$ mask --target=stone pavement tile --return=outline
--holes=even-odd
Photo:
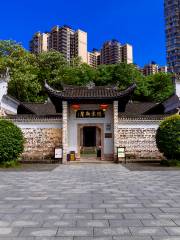
[[[112,240],[112,237],[74,237],[74,239],[72,240]]]
[[[82,203],[80,204],[67,204],[66,208],[69,209],[82,209],[80,208],[84,209],[88,209],[92,207],[92,204],[88,204]]]
[[[0,237],[15,237],[19,235],[22,230],[22,228],[18,228],[6,227],[0,227]]]
[[[110,226],[111,227],[126,227],[135,226],[133,227],[138,226],[143,226],[142,222],[139,220],[129,220],[131,219],[126,220],[122,219],[124,220],[109,220]]]
[[[168,235],[166,231],[161,227],[129,227],[130,230],[133,236],[135,235],[135,236],[139,235],[137,236],[146,235],[152,236],[154,235],[158,236],[160,235],[164,236]]]
[[[89,228],[85,227],[84,228],[76,227],[72,228],[74,227],[70,227],[68,228],[59,228],[57,234],[57,236],[61,236],[63,237],[70,236],[75,237],[82,236],[86,237],[87,236],[93,236],[93,228]]]
[[[79,213],[95,213],[93,214],[98,213],[105,213],[106,211],[107,210],[102,208],[98,209],[93,208],[95,209],[91,208],[88,208],[90,209],[79,209]]]
[[[109,222],[106,220],[85,220],[87,221],[82,220],[78,220],[77,222],[77,226],[80,227],[109,227]]]
[[[160,219],[179,219],[180,221],[180,214],[178,213],[162,213],[160,214],[154,213],[151,214],[155,217],[153,218]]]
[[[135,213],[131,214],[123,214],[124,218],[127,219],[154,219],[153,215],[149,213],[140,213],[142,214],[138,213]]]
[[[159,208],[153,208],[147,207],[149,208],[145,207],[147,208],[134,208],[134,212],[137,213],[162,213],[161,209]]]
[[[41,214],[37,213],[38,214],[34,214],[31,220],[34,221],[41,221],[53,219],[58,220],[62,219],[62,218],[64,214],[62,213],[57,214],[53,213],[47,214],[49,215],[45,214]]]
[[[139,237],[131,236],[126,236],[122,237],[124,236],[120,237],[115,236],[114,238],[113,236],[113,240],[152,240],[152,238],[147,236],[143,237],[137,236]]]
[[[36,238],[32,237],[0,237],[0,240],[33,240]],[[44,239],[43,238],[43,240],[44,240]]]
[[[119,228],[115,227],[117,228],[113,227],[108,227],[110,228],[94,228],[94,236],[101,236],[99,237],[103,236],[124,235],[131,235],[131,234],[128,228],[126,227],[117,227]]]
[[[73,240],[73,237],[36,237],[32,240]]]
[[[11,226],[16,227],[39,227],[43,224],[40,222],[33,221],[21,220],[16,220],[18,221],[13,221],[11,224]]]
[[[63,209],[59,208],[57,209],[52,209],[52,213],[57,213],[55,214],[60,213],[78,213],[78,209],[67,209],[61,208]]]
[[[93,218],[93,214],[87,213],[82,213],[78,214],[64,214],[62,218],[63,220],[68,219],[78,219],[91,220]]]
[[[74,237],[74,239],[72,240],[112,240],[112,237]]]
[[[157,203],[146,203],[142,204],[147,208],[150,208],[148,207],[153,208],[168,208],[170,205],[166,203],[159,203],[155,202]]]
[[[54,220],[50,220],[46,221],[46,219],[43,224],[43,227],[49,227],[53,226],[64,227],[75,227],[76,225],[76,220],[72,220],[68,219],[69,220],[60,220],[58,221]]]
[[[101,204],[93,204],[93,208],[99,209],[100,208],[118,208],[118,205],[116,204],[111,204],[103,203]]]
[[[106,211],[108,213],[133,213],[133,209],[131,208],[107,208]]]
[[[173,220],[177,226],[180,226],[180,219],[173,219]]]
[[[101,220],[114,219],[118,220],[123,219],[123,215],[118,213],[119,214],[113,214],[115,213],[111,214],[109,213],[107,214],[93,214],[93,219]]]
[[[140,208],[144,207],[142,203],[125,203],[123,204],[118,204],[119,207],[124,208]]]
[[[23,209],[8,208],[2,208],[4,209],[0,209],[0,214],[19,214],[23,212]]]
[[[180,240],[180,237],[178,236],[165,236],[157,237],[153,236],[152,239],[155,240]]]
[[[149,225],[149,227],[154,226],[156,227],[161,226],[176,226],[175,222],[173,220],[169,219],[157,219],[159,220],[155,219],[157,220],[141,220],[143,224],[143,225],[148,227]]]
[[[169,235],[175,235],[173,236],[179,235],[179,239],[180,237],[180,227],[165,227],[165,228]]]
[[[51,209],[55,209],[64,208],[62,209],[66,208],[66,204],[54,204],[50,203],[48,204],[42,204],[41,207],[44,208]]]
[[[0,219],[0,227],[8,227],[11,223],[7,221],[2,221],[4,220],[1,221]]]
[[[59,227],[54,228],[56,227],[50,228],[36,228],[27,227],[23,228],[23,229],[19,236],[22,237],[27,237],[25,236],[30,237],[32,236],[37,237],[47,237],[56,236],[58,228]]]
[[[180,213],[180,208],[170,207],[168,208],[161,208],[162,212],[167,213]]]

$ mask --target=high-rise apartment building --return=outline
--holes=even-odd
[[[159,66],[158,72],[159,71],[160,72],[167,73],[168,71],[168,70],[167,66]]]
[[[152,61],[151,63],[147,64],[142,68],[138,68],[141,73],[146,76],[151,75],[153,75],[160,72],[167,73],[167,66],[159,66],[156,62]]]
[[[115,64],[123,62],[129,64],[133,63],[133,47],[129,44],[121,45],[117,40],[113,40],[105,42],[101,50],[99,51],[94,49],[92,52],[88,52],[87,45],[87,32],[78,29],[77,31],[73,30],[70,26],[65,25],[61,27],[57,26],[52,28],[50,32],[44,33],[39,32],[35,34],[30,42],[30,51],[33,53],[38,54],[44,51],[56,50],[62,53],[67,61],[70,62],[71,59],[75,57],[80,57],[83,63],[87,63],[91,66],[96,68],[99,64]]]
[[[44,51],[44,52],[48,51],[48,45],[49,37],[49,33],[42,33],[39,32],[35,33],[31,41],[30,42],[30,51],[36,54],[38,54]]]
[[[124,62],[128,64],[133,63],[133,47],[129,44],[122,45],[116,40],[111,40],[113,41],[108,41],[104,43],[102,48],[101,51],[101,64],[116,64],[122,62]]]
[[[158,68],[159,68],[157,64],[153,62],[149,63],[151,64],[146,64],[143,69],[142,71],[145,76],[152,75],[158,73]]]
[[[165,13],[166,33],[166,39],[167,57],[168,69],[170,72],[179,73],[180,73],[180,0],[165,0],[164,5],[165,9]]]
[[[132,45],[128,44],[126,44],[122,46],[121,49],[121,56],[122,62],[124,62],[128,64],[132,64],[133,62],[133,49]]]
[[[43,38],[43,44],[47,46],[47,47],[46,51],[50,50],[54,50],[58,51],[62,53],[68,62],[69,61],[74,57],[79,57],[81,58],[83,62],[87,63],[87,57],[88,59],[87,50],[87,33],[81,30],[79,30],[75,31],[68,26],[64,25],[66,26],[61,27],[57,26],[53,27],[49,33],[47,34],[47,39]],[[34,36],[30,43],[30,48],[31,52],[36,54],[40,53],[44,51],[41,46],[42,45],[41,40],[42,36],[46,34],[43,33],[38,33],[38,35]]]
[[[101,56],[100,58],[101,64],[116,64],[121,62],[122,61],[121,52],[121,44],[116,40],[111,40],[113,41],[108,41],[104,43],[102,48],[101,51]]]
[[[83,62],[87,63],[88,59],[87,44],[87,32],[85,32],[81,30],[77,30],[74,34],[74,57],[79,56]]]
[[[100,51],[99,51],[95,49],[94,48],[92,52],[88,52],[88,64],[93,67],[96,68],[99,64],[100,66]]]

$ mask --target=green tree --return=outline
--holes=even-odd
[[[180,160],[180,115],[176,114],[176,115],[171,116],[162,121],[157,131],[156,138],[156,142],[159,149],[164,155],[167,159],[172,160],[177,159],[175,160]]]
[[[40,95],[41,90],[42,86],[38,80],[38,67],[35,55],[31,54],[20,46],[19,44],[13,41],[0,41],[0,70],[4,70],[8,67],[10,68],[10,72],[11,80],[9,83],[8,89],[8,93],[21,101],[32,101],[30,102],[39,101],[43,101],[44,97]]]
[[[22,132],[20,128],[18,127],[12,122],[6,120],[0,119],[0,140],[1,138],[0,145],[0,163],[6,163],[4,162],[14,161],[18,159],[24,148],[23,143],[24,145],[24,140]]]
[[[151,75],[145,78],[147,79],[145,79],[147,82],[147,87],[149,95],[148,97],[150,101],[151,100],[156,102],[160,102],[165,100],[174,93],[174,86],[172,82],[172,76],[171,74],[163,73],[156,73],[158,74]]]
[[[0,71],[5,70],[8,66],[10,69],[10,74],[11,78],[8,93],[22,101],[43,102],[47,96],[44,90],[44,82],[46,81],[55,88],[60,89],[62,88],[62,83],[74,85],[84,85],[93,80],[96,85],[117,85],[121,91],[122,90],[128,87],[131,83],[136,82],[137,88],[133,97],[134,100],[147,101],[163,101],[171,95],[173,94],[174,90],[170,74],[160,73],[146,77],[142,75],[135,65],[131,64],[122,63],[111,65],[101,65],[96,69],[82,62],[80,58],[78,57],[73,58],[70,62],[67,62],[63,55],[56,51],[44,52],[38,55],[34,55],[23,49],[21,45],[13,41],[0,41]]]
[[[47,52],[43,52],[38,55],[37,56],[37,63],[39,68],[38,77],[39,80],[42,84],[46,80],[51,83],[54,83],[62,81],[62,78],[68,66],[68,64],[66,60],[62,54],[60,52],[52,50],[52,51]]]

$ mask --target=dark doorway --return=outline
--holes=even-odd
[[[96,145],[96,127],[84,127],[83,130],[83,146],[86,147],[95,147]]]

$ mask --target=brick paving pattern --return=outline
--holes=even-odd
[[[0,172],[0,240],[108,240],[180,240],[180,176],[179,171],[130,171],[121,165],[109,164],[78,164],[76,165],[60,165],[52,171],[12,172]]]

